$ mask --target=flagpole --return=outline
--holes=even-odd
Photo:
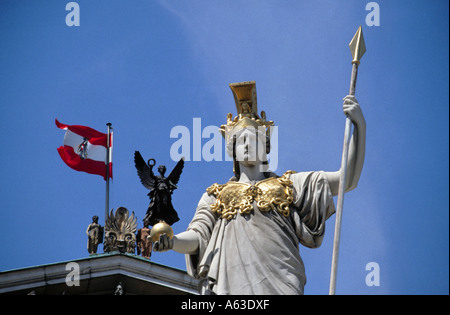
[[[109,180],[110,176],[109,172],[110,168],[109,166],[110,162],[110,139],[111,123],[107,123],[107,147],[106,166],[106,189],[105,208],[105,224],[108,217],[109,211]]]

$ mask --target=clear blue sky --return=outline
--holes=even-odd
[[[0,131],[2,138],[0,161],[0,201],[1,271],[87,257],[85,230],[95,213],[104,222],[105,183],[102,177],[74,171],[63,163],[56,150],[62,144],[64,133],[54,125],[55,117],[65,124],[80,124],[105,132],[107,121],[114,127],[114,179],[111,185],[111,207],[125,206],[137,215],[140,227],[148,205],[147,191],[139,182],[133,162],[133,152],[139,149],[146,160],[151,157],[171,170],[175,165],[170,156],[170,148],[176,140],[169,136],[174,126],[187,126],[193,138],[193,118],[201,118],[202,127],[224,124],[228,112],[235,114],[235,105],[228,83],[256,80],[259,108],[279,126],[278,161],[276,172],[320,170],[333,171],[340,167],[345,118],[341,111],[342,99],[348,92],[351,68],[351,57],[348,44],[360,24],[363,28],[367,51],[361,62],[356,92],[367,121],[367,144],[366,159],[359,186],[345,197],[337,294],[449,294],[449,15],[448,1],[377,1],[380,9],[380,26],[366,26],[366,1],[232,0],[146,1],[80,0],[80,26],[66,26],[66,1],[1,0],[0,5]],[[231,161],[188,161],[172,200],[181,218],[173,227],[176,233],[185,230],[205,189],[214,182],[225,183],[232,174]],[[328,294],[335,215],[328,220],[327,231],[322,247],[313,249],[300,248],[307,274],[306,294]],[[184,255],[171,252],[153,254],[152,261],[185,270]],[[380,265],[380,287],[368,287],[365,281],[369,261]]]

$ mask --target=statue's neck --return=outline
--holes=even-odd
[[[259,165],[248,167],[241,165],[240,166],[240,175],[239,182],[249,183],[253,184],[264,179],[265,179],[265,177],[264,173],[260,171],[259,166]]]

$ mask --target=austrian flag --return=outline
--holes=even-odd
[[[108,148],[108,135],[97,131],[89,127],[76,125],[67,125],[60,123],[56,118],[55,120],[56,126],[61,129],[66,130],[64,138],[63,145],[57,149],[59,154],[64,162],[72,169],[102,176],[107,180],[107,177],[112,178],[112,132],[110,133],[109,146],[109,151]],[[107,161],[109,161],[108,176],[107,173]]]

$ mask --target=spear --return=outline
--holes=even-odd
[[[341,167],[339,186],[337,206],[336,214],[335,229],[333,248],[332,262],[330,283],[329,294],[334,296],[336,287],[337,270],[339,251],[342,218],[344,195],[346,183],[346,176],[348,156],[348,152],[351,133],[351,120],[347,115],[346,119]],[[353,57],[352,64],[352,69],[349,94],[351,95],[355,95],[356,82],[357,78],[358,68],[360,61],[366,50],[361,26],[360,26],[354,36],[349,45]]]

